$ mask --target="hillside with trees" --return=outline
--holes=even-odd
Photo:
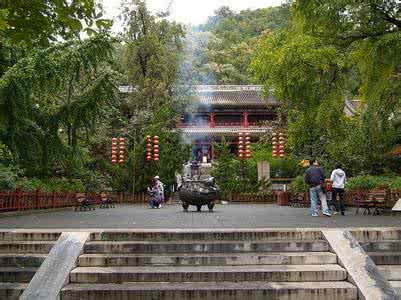
[[[279,30],[288,26],[290,8],[289,4],[277,7],[270,7],[259,9],[236,12],[225,6],[218,9],[213,16],[209,17],[207,22],[194,28],[190,31],[186,42],[188,43],[186,61],[187,67],[193,71],[189,77],[189,81],[196,84],[249,84],[251,80],[248,69],[256,46],[260,38],[270,32]]]

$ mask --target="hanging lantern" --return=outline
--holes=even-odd
[[[159,135],[158,137],[157,135],[153,137],[153,157],[154,161],[158,161],[159,159]]]
[[[119,163],[122,164],[125,162],[125,138],[119,138]]]
[[[278,155],[281,157],[279,158],[284,158],[286,156],[283,154]]]
[[[112,138],[111,149],[111,162],[112,164],[116,164],[117,162],[117,155],[118,151],[117,146],[118,139],[116,138]]]
[[[239,149],[243,149],[244,147],[241,143],[239,146]]]
[[[146,159],[147,161],[151,161],[152,159],[152,140],[150,135],[147,135],[146,138],[147,142],[146,147]]]

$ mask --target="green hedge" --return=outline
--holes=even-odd
[[[397,189],[396,187],[400,188],[401,184],[400,177],[378,176],[362,175],[364,176],[356,176],[348,179],[346,183],[346,190],[363,190],[384,189]]]
[[[348,179],[346,183],[346,189],[351,191],[362,190],[387,189],[392,190],[401,190],[401,177],[397,176],[376,176],[364,175],[362,176],[356,176]],[[304,183],[304,176],[299,174],[295,179],[290,185],[290,191],[295,193],[308,191],[309,187]]]

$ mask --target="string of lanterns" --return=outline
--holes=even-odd
[[[146,138],[147,143],[146,144],[146,159],[147,161],[151,161],[152,159],[155,161],[159,161],[159,138],[158,136],[154,136],[153,139],[153,146],[152,143],[152,138],[149,134]],[[152,154],[153,152],[153,156]]]
[[[250,159],[251,155],[251,141],[250,133],[244,133],[240,132],[239,135],[239,144],[238,148],[239,148],[238,154],[239,152],[239,158],[240,160],[244,159],[244,157],[248,160]],[[245,144],[245,148],[244,145],[244,143]]]
[[[274,132],[272,135],[272,154],[273,158],[278,158],[276,157],[284,158],[285,156],[286,137],[285,133],[281,132],[277,133],[278,132]]]
[[[111,153],[111,163],[114,164],[118,164],[116,163],[123,164],[125,163],[125,138],[112,138]]]

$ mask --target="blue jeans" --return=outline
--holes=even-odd
[[[326,194],[324,193],[323,192],[320,186],[318,186],[310,188],[311,211],[312,214],[318,214],[317,205],[318,199],[320,199],[322,207],[323,213],[327,213],[328,215],[330,212],[327,203]]]

